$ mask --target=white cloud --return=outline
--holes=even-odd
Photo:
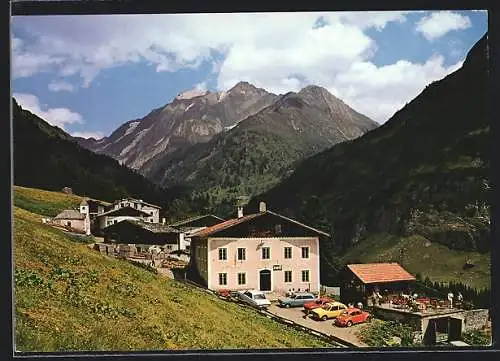
[[[425,86],[424,81],[429,82],[443,76],[449,69],[432,59],[424,64],[398,62],[387,67],[378,68],[369,61],[378,48],[376,42],[364,32],[368,29],[382,30],[390,23],[406,22],[406,12],[358,12],[316,13],[297,13],[130,15],[15,17],[12,23],[38,40],[32,44],[25,43],[13,50],[14,76],[28,76],[38,71],[52,71],[63,77],[79,75],[83,86],[90,86],[102,70],[142,61],[154,65],[157,71],[175,71],[185,68],[196,68],[203,61],[211,61],[219,89],[227,89],[243,79],[275,93],[295,92],[307,84],[317,84],[325,87],[360,111],[380,122],[385,121],[402,102],[408,100]],[[314,25],[320,16],[325,20],[325,26],[313,30]],[[223,60],[214,59],[214,51],[223,55]],[[385,75],[395,77],[390,81],[384,80]],[[352,78],[352,84],[345,83]],[[29,63],[25,58],[34,59]]]
[[[50,91],[55,92],[66,91],[70,92],[74,92],[75,91],[75,87],[71,83],[64,81],[56,81],[49,83],[48,88]]]
[[[66,108],[50,108],[43,110],[38,98],[34,95],[25,93],[14,93],[13,96],[21,107],[31,112],[46,121],[50,124],[64,129],[67,124],[82,124],[84,121],[81,115]],[[47,108],[44,105],[43,108]]]
[[[360,62],[353,64],[349,70],[339,75],[331,87],[325,84],[328,89],[334,92],[348,104],[358,111],[371,116],[375,120],[382,122],[415,97],[431,82],[440,79],[461,67],[462,61],[448,67],[444,67],[444,57],[436,54],[423,64],[416,64],[403,60],[390,65],[377,67],[370,62]],[[384,94],[381,99],[380,93]]]
[[[205,82],[207,81],[196,84],[194,88],[201,91],[206,91],[207,89],[207,82]]]
[[[467,29],[472,26],[470,19],[466,16],[461,15],[461,14],[449,11],[442,11],[440,12],[434,12],[428,16],[426,16],[419,20],[417,24],[416,31],[422,33],[427,40],[432,41],[443,36],[451,31]]]
[[[73,132],[70,134],[74,137],[89,138],[93,138],[97,140],[98,140],[104,137],[104,135],[103,133],[98,131],[96,132],[87,132],[83,131],[85,132]]]

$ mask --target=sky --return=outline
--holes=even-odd
[[[156,108],[166,105],[179,93],[194,88],[214,91],[227,90],[240,81],[247,81],[277,95],[298,90],[310,84],[322,86],[356,110],[382,123],[415,97],[429,84],[460,68],[468,51],[487,31],[487,12],[480,10],[465,11],[371,12],[315,12],[206,14],[15,16],[11,20],[12,93],[20,105],[74,136],[101,138],[109,135],[123,123],[143,117]]]

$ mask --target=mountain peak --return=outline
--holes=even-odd
[[[298,94],[321,94],[326,95],[326,94],[330,96],[332,95],[326,88],[316,85],[309,85],[300,90]]]

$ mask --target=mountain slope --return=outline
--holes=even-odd
[[[15,273],[15,342],[17,351],[53,352],[58,351],[115,351],[187,349],[270,348],[333,347],[320,339],[268,319],[255,311],[227,302],[191,286],[166,278],[122,260],[110,258],[88,248],[86,244],[79,243],[63,232],[41,223],[41,216],[17,207],[16,202],[14,207],[15,251],[14,257]],[[56,198],[60,198],[60,193],[53,193]],[[73,202],[69,196],[67,202]]]
[[[66,186],[72,187],[75,193],[109,201],[128,195],[138,197],[151,202],[163,204],[176,195],[181,189],[167,191],[161,189],[137,173],[124,166],[119,165],[117,161],[104,155],[96,154],[79,146],[72,137],[59,128],[51,126],[45,121],[20,107],[14,99],[13,104],[14,181],[16,185],[54,190],[59,190]]]
[[[264,200],[274,209],[317,226],[329,228],[335,238],[325,247],[343,253],[355,244],[381,233],[403,236],[418,235],[432,242],[440,243],[452,249],[477,252],[488,252],[491,244],[489,198],[490,194],[489,165],[490,139],[489,135],[490,123],[487,115],[488,79],[487,39],[485,35],[470,51],[461,69],[430,85],[418,96],[379,128],[351,142],[337,145],[303,162],[293,175],[274,188],[251,200],[251,207],[256,208],[259,200]]]
[[[155,159],[161,156],[197,143],[208,141],[215,135],[250,115],[259,111],[273,102],[278,97],[246,82],[240,82],[227,92],[204,92],[192,90],[179,94],[172,102],[163,107],[154,110],[144,118],[130,121],[122,125],[108,137],[99,140],[78,138],[79,144],[95,152],[108,155],[135,170],[147,175],[149,169],[155,166]]]
[[[156,162],[161,166],[147,176],[160,185],[169,186],[181,184],[192,186],[201,197],[206,197],[210,206],[222,206],[216,209],[219,214],[225,214],[233,211],[234,198],[243,195],[250,196],[266,190],[290,173],[298,162],[337,143],[354,139],[379,125],[367,117],[356,112],[323,88],[309,85],[298,93],[289,93],[281,97],[273,104],[241,121],[237,126],[216,136],[208,142],[169,154]]]

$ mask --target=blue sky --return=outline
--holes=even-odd
[[[273,13],[247,14],[59,16],[49,17],[14,17],[12,23],[12,92],[22,106],[41,116],[50,123],[61,127],[71,134],[98,137],[108,135],[126,121],[143,117],[153,109],[169,103],[179,92],[196,87],[215,91],[228,89],[242,79],[276,94],[299,90],[310,83],[323,86],[355,109],[382,123],[407,102],[416,96],[428,83],[441,78],[460,67],[468,51],[487,30],[487,13],[476,11],[445,11],[441,12]]]

